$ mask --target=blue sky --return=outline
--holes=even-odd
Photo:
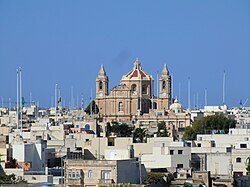
[[[23,92],[27,101],[31,91],[33,99],[39,101],[40,106],[50,106],[54,91],[55,83],[59,85],[64,102],[68,106],[70,99],[71,87],[74,87],[74,97],[83,95],[86,104],[89,100],[92,88],[94,97],[95,79],[101,65],[103,63],[110,80],[110,88],[118,84],[122,75],[128,72],[133,66],[134,61],[138,56],[144,70],[156,78],[157,71],[161,71],[165,62],[174,78],[174,96],[178,96],[180,87],[180,99],[184,106],[187,106],[187,91],[188,77],[191,78],[192,99],[198,93],[200,106],[204,106],[204,89],[208,89],[208,105],[222,105],[222,89],[223,71],[226,70],[226,103],[230,106],[238,106],[240,100],[250,99],[250,2],[246,0],[174,0],[163,0],[155,1],[139,0],[115,1],[76,0],[72,1],[52,0],[22,0],[0,0],[0,78],[1,84],[0,95],[5,101],[9,98],[15,101],[16,89],[16,68],[20,65],[23,69]]]

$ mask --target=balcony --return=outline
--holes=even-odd
[[[99,184],[113,184],[114,182],[114,180],[112,179],[99,179]]]
[[[67,178],[65,182],[66,182],[67,185],[80,185],[84,184],[84,180],[80,178]]]

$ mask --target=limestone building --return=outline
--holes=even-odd
[[[122,76],[121,80],[119,85],[113,88],[109,91],[109,79],[106,73],[103,64],[96,78],[96,102],[99,108],[100,114],[103,121],[119,120],[122,121],[133,121],[137,116],[141,116],[147,113],[152,109],[159,110],[165,109],[169,109],[172,100],[171,91],[171,78],[168,70],[165,64],[159,79],[159,97],[154,96],[153,91],[154,88],[153,83],[153,77],[145,72],[142,68],[140,61],[137,59],[135,60],[133,69],[126,74]]]

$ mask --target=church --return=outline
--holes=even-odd
[[[119,85],[113,88],[109,91],[109,79],[107,75],[103,65],[102,65],[96,78],[96,103],[99,109],[100,114],[103,121],[131,121],[135,120],[138,116],[142,116],[150,112],[150,110],[168,110],[171,104],[172,99],[171,92],[171,77],[168,70],[166,65],[164,65],[159,81],[159,97],[154,96],[153,92],[154,88],[154,81],[152,76],[143,71],[140,61],[136,58],[133,69],[126,74],[122,76],[121,80]]]

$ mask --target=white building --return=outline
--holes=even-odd
[[[26,163],[26,165],[30,165],[30,167],[29,171],[45,172],[45,157],[46,153],[45,152],[46,146],[46,142],[42,140],[38,140],[34,143],[28,143],[20,142],[13,144],[12,143],[12,147],[13,153],[12,158],[17,160],[18,164],[22,167],[24,167]]]
[[[184,142],[166,142],[162,143],[155,143],[152,154],[142,154],[141,157],[142,164],[144,164],[146,169],[148,170],[157,169],[161,169],[165,168],[169,171],[172,172],[176,172],[177,170],[175,169],[180,168],[185,168],[189,169],[190,168],[189,164],[191,159],[191,149],[190,147],[186,147],[184,146]]]
[[[250,129],[230,129],[228,134],[219,134],[201,135],[197,135],[197,139],[192,146],[191,153],[192,151],[192,165],[195,170],[205,171],[211,171],[211,175],[218,176],[225,176],[229,177],[234,176],[239,176],[246,175],[246,165],[250,156]]]

